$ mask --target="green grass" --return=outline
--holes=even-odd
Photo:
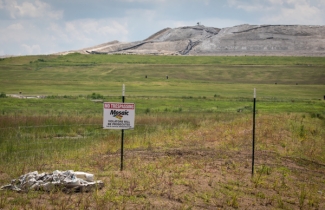
[[[257,88],[258,109],[262,111],[277,112],[297,112],[322,113],[324,106],[322,99],[324,94],[325,76],[325,59],[315,57],[274,57],[248,56],[238,57],[194,56],[144,56],[122,55],[90,55],[71,54],[64,56],[26,56],[2,59],[0,63],[0,90],[9,94],[21,92],[25,95],[42,95],[67,96],[68,99],[59,100],[25,101],[20,101],[8,99],[2,101],[2,113],[20,113],[37,111],[43,114],[58,113],[101,114],[101,105],[82,99],[95,92],[104,95],[106,100],[121,100],[115,96],[120,96],[122,84],[126,84],[126,97],[128,101],[137,103],[137,113],[147,110],[155,112],[182,110],[184,112],[219,111],[250,110],[253,88]],[[168,81],[166,75],[170,76]]]
[[[210,97],[217,95],[228,98],[239,97],[251,97],[253,88],[257,88],[259,98],[279,98],[320,99],[324,96],[325,74],[324,59],[318,58],[268,57],[207,57],[146,56],[89,55],[72,54],[65,56],[30,56],[4,59],[0,63],[0,90],[8,94],[16,94],[20,92],[26,95],[87,95],[95,92],[107,96],[120,96],[122,84],[126,84],[126,94],[132,96],[143,96]],[[297,65],[300,61],[304,65]],[[169,80],[165,79],[168,74]],[[221,61],[215,63],[215,60]]]
[[[151,113],[168,113],[172,112],[187,113],[211,113],[234,112],[241,111],[251,113],[253,108],[253,99],[248,97],[246,98],[238,98],[198,97],[151,97],[147,96],[143,97],[131,97],[126,96],[125,98],[126,102],[131,102],[136,104],[136,114]],[[103,110],[102,103],[96,103],[84,97],[78,98],[71,98],[67,98],[47,99],[24,99],[4,98],[0,99],[0,115],[60,115],[91,116],[102,116]],[[287,99],[279,98],[273,97],[275,98],[265,98],[257,99],[256,105],[258,112],[275,113],[317,113],[325,115],[325,105],[324,101],[320,100],[298,99],[300,98]],[[104,101],[121,102],[121,97],[105,97]]]
[[[191,64],[189,65],[198,64],[210,64],[233,65],[325,65],[325,60],[321,57],[291,57],[287,56],[283,57],[271,56],[158,56],[136,55],[83,55],[76,53],[65,55],[66,56],[56,55],[25,56],[2,59],[0,60],[1,64],[19,65],[26,64],[30,64],[34,66],[76,65],[81,66],[90,66],[98,64],[109,63],[146,64]]]
[[[9,191],[0,191],[0,209],[191,209],[247,209],[251,208],[312,209],[325,209],[325,199],[322,193],[325,186],[323,178],[325,158],[324,138],[325,102],[322,98],[325,94],[325,60],[321,58],[295,57],[236,57],[168,56],[90,55],[71,54],[66,56],[28,56],[0,59],[0,92],[27,96],[46,95],[46,98],[32,99],[0,98],[0,185],[7,184],[13,179],[30,171],[49,172],[56,170],[79,170],[95,174],[97,179],[103,180],[106,186],[102,189],[89,193],[67,194],[59,192],[29,192],[20,194]],[[124,171],[120,172],[121,131],[102,129],[103,106],[101,102],[91,101],[92,97],[99,96],[105,101],[121,102],[122,83],[126,85],[126,102],[134,102],[136,106],[135,129],[125,131],[124,148]],[[253,88],[257,89],[256,142],[255,177],[251,175]]]

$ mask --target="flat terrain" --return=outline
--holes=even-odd
[[[0,151],[0,186],[4,185],[24,174],[33,171],[46,172],[72,170],[93,173],[96,179],[104,181],[104,189],[91,192],[66,193],[54,190],[50,192],[34,191],[19,193],[11,191],[0,191],[0,209],[235,209],[325,209],[325,203],[325,110],[325,60],[317,57],[233,57],[92,55],[69,54],[65,56],[28,56],[0,59],[0,68]],[[123,84],[126,85],[126,102],[134,102],[136,106],[135,130],[125,130],[124,147],[124,169],[120,172],[121,144],[121,131],[102,130],[102,101],[120,102]],[[254,176],[252,170],[253,88],[257,89],[256,108],[255,153]],[[7,94],[18,97],[3,97]]]
[[[212,97],[216,94],[225,97],[250,97],[254,87],[258,89],[260,98],[264,97],[316,99],[322,98],[325,81],[324,68],[324,59],[320,58],[292,57],[188,57],[167,56],[163,57],[156,56],[96,55],[84,55],[72,54],[65,56],[53,56],[9,58],[0,61],[0,90],[9,94],[16,94],[20,92],[26,95],[86,95],[95,92],[107,96],[119,96],[122,84],[126,84],[128,95],[133,96],[191,96],[195,97],[199,96]]]

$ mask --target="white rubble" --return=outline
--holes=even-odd
[[[38,171],[31,172],[21,176],[18,180],[14,179],[11,182],[11,184],[5,185],[0,188],[1,190],[8,189],[20,192],[24,192],[30,190],[36,190],[51,191],[56,189],[60,189],[64,191],[83,192],[88,192],[94,189],[99,189],[103,188],[104,184],[102,181],[94,181],[94,175],[89,173],[81,172],[79,171],[75,172],[72,170],[62,171],[56,170],[51,173],[38,173]]]

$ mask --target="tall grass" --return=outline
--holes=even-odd
[[[102,119],[98,117],[76,116],[9,116],[0,117],[2,157],[3,162],[11,163],[40,153],[47,162],[52,158],[51,150],[55,148],[54,152],[73,153],[72,150],[89,147],[91,143],[104,141],[111,138],[119,138],[119,131],[108,131],[102,129]],[[150,148],[175,147],[181,147],[187,144],[194,144],[198,141],[204,142],[208,141],[218,142],[217,146],[225,146],[229,149],[234,149],[250,145],[251,129],[252,124],[250,114],[235,113],[187,113],[141,114],[136,119],[136,128],[126,132],[127,140],[126,147],[131,149],[138,148],[146,149]],[[257,134],[258,148],[265,150],[272,150],[284,156],[293,156],[323,162],[325,147],[321,144],[325,134],[323,130],[324,122],[324,115],[306,114],[291,114],[286,115],[262,114],[258,115]],[[112,151],[118,147],[118,143],[113,147]]]
[[[314,176],[315,181],[310,180],[308,186],[303,184],[303,170],[296,174],[292,167],[281,161],[296,160],[306,168],[313,167],[309,164],[323,164],[325,155],[323,141],[325,134],[323,130],[324,120],[322,115],[296,114],[292,113],[283,115],[261,113],[257,114],[256,138],[257,152],[256,159],[257,167],[256,175],[250,182],[251,134],[252,124],[251,113],[206,113],[201,115],[180,113],[150,114],[140,114],[136,119],[136,129],[125,131],[125,172],[119,172],[120,154],[120,131],[96,130],[99,117],[90,118],[86,116],[60,118],[55,116],[31,117],[18,117],[10,116],[2,118],[1,137],[1,167],[5,174],[1,180],[1,184],[5,184],[12,177],[17,177],[24,173],[36,170],[42,171],[63,170],[86,170],[94,173],[107,184],[103,191],[95,191],[89,194],[69,195],[53,192],[49,195],[27,193],[30,197],[13,203],[9,197],[18,198],[17,194],[1,192],[2,208],[24,207],[29,208],[41,208],[44,203],[54,208],[61,208],[62,202],[69,202],[69,208],[77,209],[81,206],[89,208],[177,208],[194,206],[239,208],[247,206],[250,199],[275,207],[289,208],[302,207],[323,207],[322,203],[324,199],[318,196],[321,185],[317,187],[313,184],[320,180]],[[16,126],[21,125],[20,131]],[[296,178],[301,185],[297,185]],[[85,123],[96,123],[90,125]]]

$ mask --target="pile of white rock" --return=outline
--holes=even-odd
[[[89,173],[82,172],[70,170],[64,171],[55,170],[51,173],[38,173],[38,171],[31,172],[21,176],[19,179],[13,179],[10,184],[2,186],[0,190],[6,190],[4,189],[13,190],[19,192],[25,192],[31,190],[41,190],[46,191],[61,190],[67,192],[88,192],[94,189],[101,189],[104,187],[104,183],[101,181],[94,181],[94,175]]]

